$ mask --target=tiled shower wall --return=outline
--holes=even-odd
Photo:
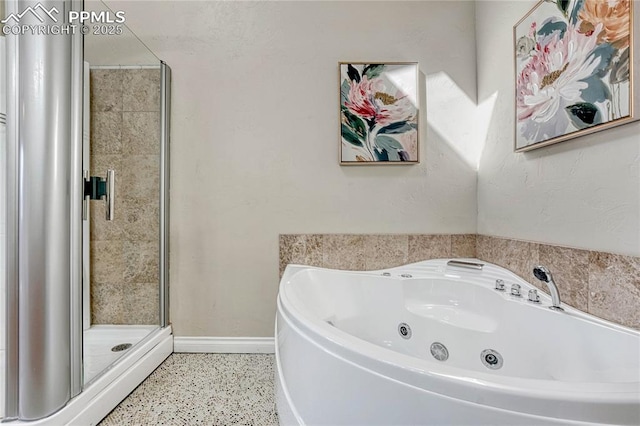
[[[279,245],[280,275],[289,262],[338,269],[361,270],[382,269],[427,259],[458,257],[473,257],[505,267],[546,292],[546,287],[532,276],[532,268],[539,264],[547,266],[552,273],[558,286],[563,302],[599,317],[633,328],[640,329],[640,258],[502,238],[474,234],[454,235],[367,235],[343,234],[280,234]]]
[[[91,90],[91,175],[105,177],[107,169],[114,169],[116,173],[115,221],[106,222],[104,201],[91,201],[91,324],[157,324],[159,320],[159,177],[160,145],[159,141],[160,69],[92,69],[90,74]]]

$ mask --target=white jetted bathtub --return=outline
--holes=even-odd
[[[543,293],[539,304],[527,301],[527,292],[534,287],[505,269],[485,263],[481,270],[448,265],[446,260],[432,260],[376,272],[351,272],[292,265],[287,267],[280,285],[276,325],[277,407],[282,425],[495,425],[602,424],[640,425],[640,333],[596,318],[564,305],[565,312],[550,310],[550,299]],[[512,283],[521,284],[523,297],[511,296],[510,289]],[[504,281],[507,291],[501,292],[494,289],[497,278]]]

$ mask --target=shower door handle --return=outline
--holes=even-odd
[[[105,197],[106,207],[106,221],[114,221],[115,199],[115,171],[110,168],[107,172],[106,180],[92,175],[88,180],[85,173],[85,181],[84,202],[87,203],[87,197],[92,200],[99,200]],[[86,206],[83,210],[83,219],[87,219],[86,210]]]
[[[106,182],[107,191],[106,194],[106,221],[113,221],[114,217],[115,203],[115,170],[110,169],[107,171]]]
[[[88,209],[89,205],[90,193],[87,192],[87,183],[88,183],[90,179],[90,175],[88,170],[84,170],[83,173],[83,178],[85,190],[84,191],[82,210],[82,218],[84,221],[88,220]]]

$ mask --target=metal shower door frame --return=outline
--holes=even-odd
[[[82,382],[81,273],[81,224],[82,176],[81,171],[82,125],[82,35],[78,33],[61,35],[7,35],[7,321],[5,419],[33,420],[46,417],[63,407],[70,399],[81,391]],[[68,24],[66,13],[71,10],[83,10],[82,0],[43,0],[39,2],[22,0],[6,0],[7,16],[11,13],[17,14],[37,6],[51,10],[55,7],[63,24]],[[38,23],[33,15],[23,14],[20,24]]]
[[[159,222],[160,238],[159,253],[160,257],[159,262],[159,278],[160,282],[159,295],[160,307],[159,305],[160,327],[166,327],[170,324],[169,311],[169,218],[170,176],[169,172],[170,166],[170,124],[171,102],[171,68],[163,61],[161,61],[160,113],[160,213]]]

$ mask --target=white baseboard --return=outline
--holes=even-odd
[[[275,343],[274,338],[252,337],[202,337],[174,336],[174,352],[179,353],[275,353]]]

